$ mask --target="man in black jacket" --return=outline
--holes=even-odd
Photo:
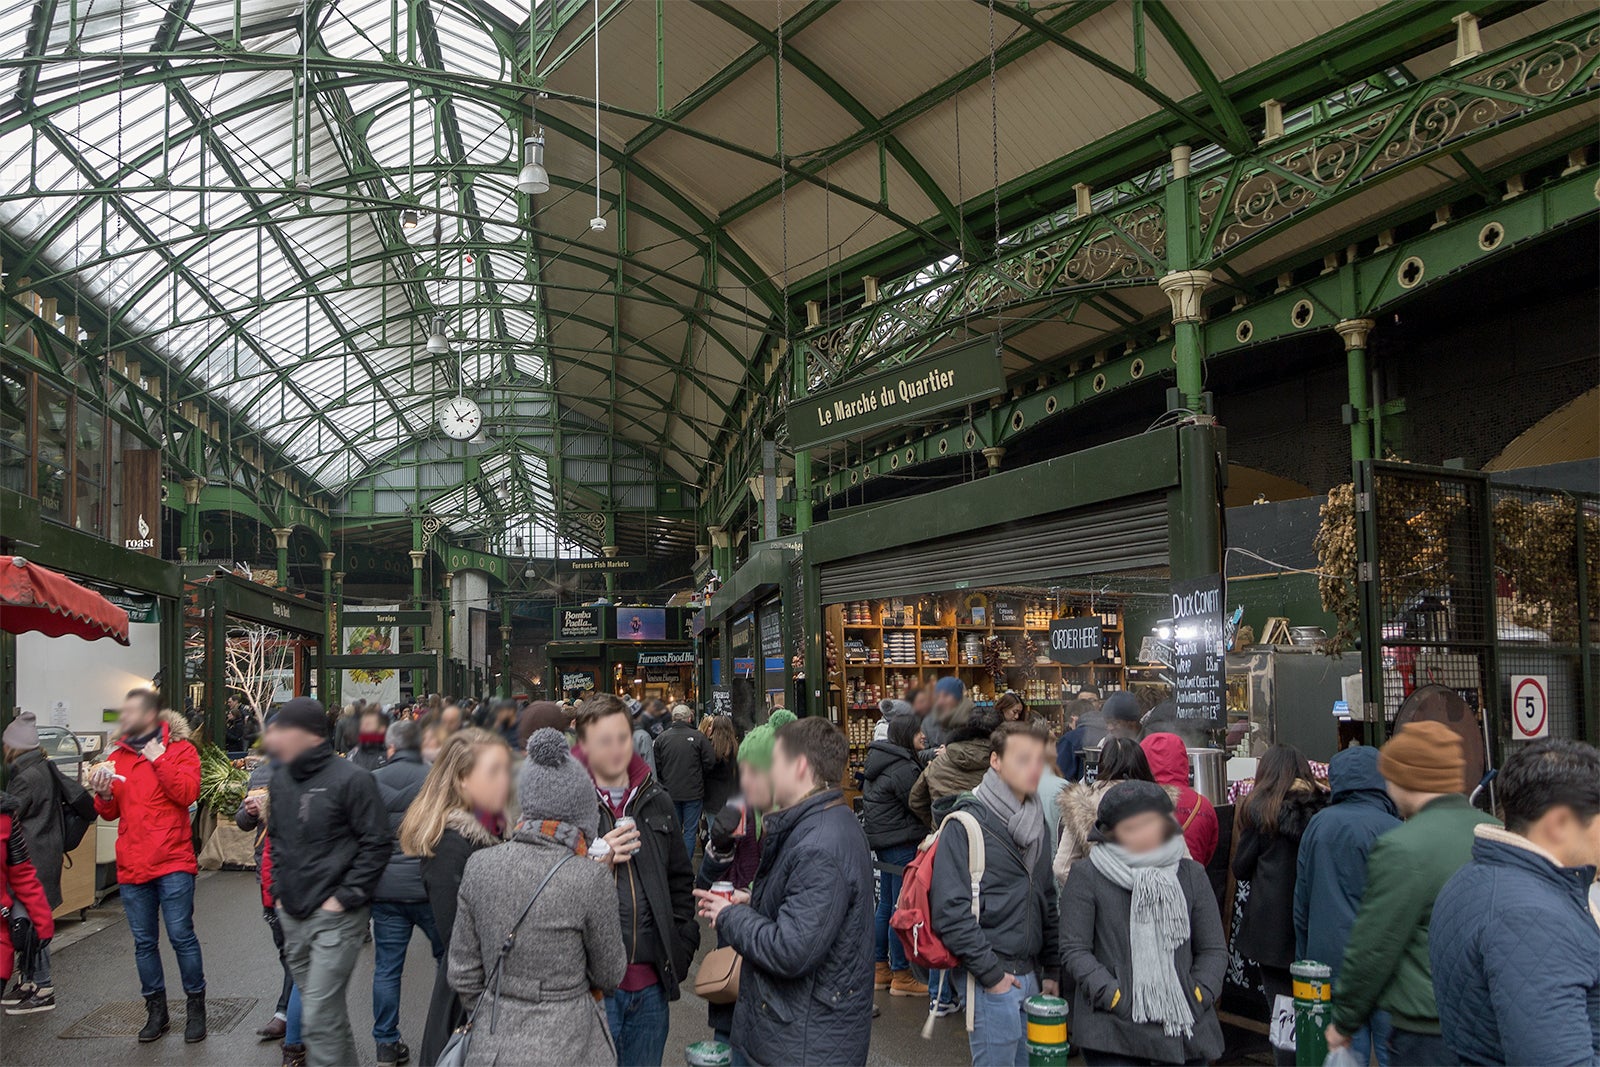
[[[266,740],[270,753],[280,761],[269,786],[269,830],[274,888],[286,941],[286,956],[301,996],[303,1033],[309,1067],[330,1067],[358,1062],[346,1002],[346,988],[366,933],[372,895],[393,852],[393,833],[372,773],[336,756],[327,738],[328,720],[319,701],[299,696],[281,706]]]
[[[687,705],[679,705],[672,711],[672,725],[656,738],[654,744],[656,774],[672,800],[677,818],[681,826],[686,851],[691,858],[694,854],[705,790],[704,775],[715,763],[715,754],[708,738],[694,727],[694,713]]]
[[[372,898],[372,923],[374,952],[373,1009],[377,1067],[395,1067],[410,1060],[410,1051],[401,1040],[399,1025],[401,978],[413,929],[419,929],[427,936],[436,962],[444,953],[444,944],[436,927],[421,875],[420,858],[406,855],[398,845],[398,829],[411,803],[416,797],[429,771],[420,753],[420,731],[414,720],[397,720],[386,731],[386,762],[373,773],[394,839],[393,850]]]
[[[973,792],[960,794],[953,811],[974,817],[982,834],[985,868],[980,885],[978,914],[974,917],[969,862],[969,827],[959,819],[945,825],[934,858],[931,887],[932,927],[975,983],[968,1000],[970,1053],[974,1067],[1004,1067],[1027,1062],[1025,1000],[1042,992],[1058,996],[1059,963],[1056,895],[1051,866],[1053,850],[1036,793],[1047,758],[1048,733],[1041,723],[1003,722],[992,736],[990,769]]]
[[[865,1064],[873,1009],[872,935],[874,904],[872,863],[864,832],[839,789],[849,754],[845,736],[823,718],[802,718],[777,730],[772,763],[773,791],[781,809],[765,820],[761,857],[752,894],[736,893],[734,903],[697,889],[700,911],[743,959],[731,1038],[735,1060],[758,1064]]]
[[[586,765],[595,784],[600,818],[599,829],[610,849],[605,859],[615,874],[620,924],[629,965],[620,986],[605,998],[606,1011],[620,1067],[660,1067],[669,1025],[668,1002],[676,1000],[699,941],[699,928],[694,916],[693,875],[671,801],[633,748],[631,715],[617,697],[602,693],[583,703],[575,719],[576,756]],[[617,827],[619,819],[631,819],[634,825]]]

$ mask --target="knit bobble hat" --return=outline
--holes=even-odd
[[[964,699],[966,689],[960,679],[952,676],[947,676],[939,678],[935,685],[936,694],[950,697],[958,701]]]
[[[522,820],[526,823],[552,820],[577,826],[589,842],[598,836],[598,806],[594,784],[586,770],[572,755],[563,734],[548,726],[535,731],[529,738],[526,748],[528,757],[519,774],[518,795]]]
[[[1379,751],[1378,769],[1384,778],[1403,788],[1417,792],[1434,794],[1461,793],[1466,789],[1463,745],[1460,736],[1445,724],[1432,721],[1414,721],[1402,727]]]
[[[5,729],[3,735],[3,743],[5,747],[20,751],[40,748],[40,744],[35,713],[31,711],[22,711]]]
[[[1115,784],[1105,792],[1100,801],[1094,829],[1100,840],[1108,839],[1119,822],[1140,814],[1151,812],[1172,816],[1175,806],[1165,790],[1155,783],[1139,780],[1126,780]]]

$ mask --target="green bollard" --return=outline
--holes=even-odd
[[[685,1053],[687,1067],[728,1067],[731,1061],[731,1047],[722,1041],[706,1040],[687,1045]]]
[[[1037,995],[1026,999],[1024,1006],[1027,1018],[1026,1035],[1029,1067],[1066,1067],[1070,1049],[1067,1032],[1068,1002],[1060,997]]]
[[[1329,1051],[1326,1038],[1326,1030],[1331,1020],[1332,979],[1330,966],[1313,961],[1305,960],[1291,964],[1295,1018],[1296,1062],[1299,1067],[1320,1067],[1326,1061]]]

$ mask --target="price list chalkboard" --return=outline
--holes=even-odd
[[[760,619],[760,641],[761,653],[764,658],[785,658],[782,642],[781,631],[782,622],[780,605],[776,600],[762,608]]]
[[[1224,613],[1222,576],[1214,574],[1203,578],[1178,582],[1172,584],[1172,610],[1174,697],[1180,719],[1223,722],[1226,673],[1223,619]]]

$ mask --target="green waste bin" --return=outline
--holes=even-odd
[[[1062,998],[1048,995],[1036,995],[1025,1000],[1027,1046],[1030,1067],[1065,1067],[1070,1051],[1067,1033],[1068,1002]]]
[[[1332,979],[1330,966],[1313,961],[1304,960],[1293,963],[1290,968],[1292,978],[1295,1021],[1296,1062],[1299,1067],[1322,1067],[1329,1053],[1325,1032],[1331,1020]]]
[[[713,1040],[706,1040],[690,1044],[686,1049],[685,1054],[687,1067],[727,1067],[731,1062],[731,1048],[727,1043]]]

